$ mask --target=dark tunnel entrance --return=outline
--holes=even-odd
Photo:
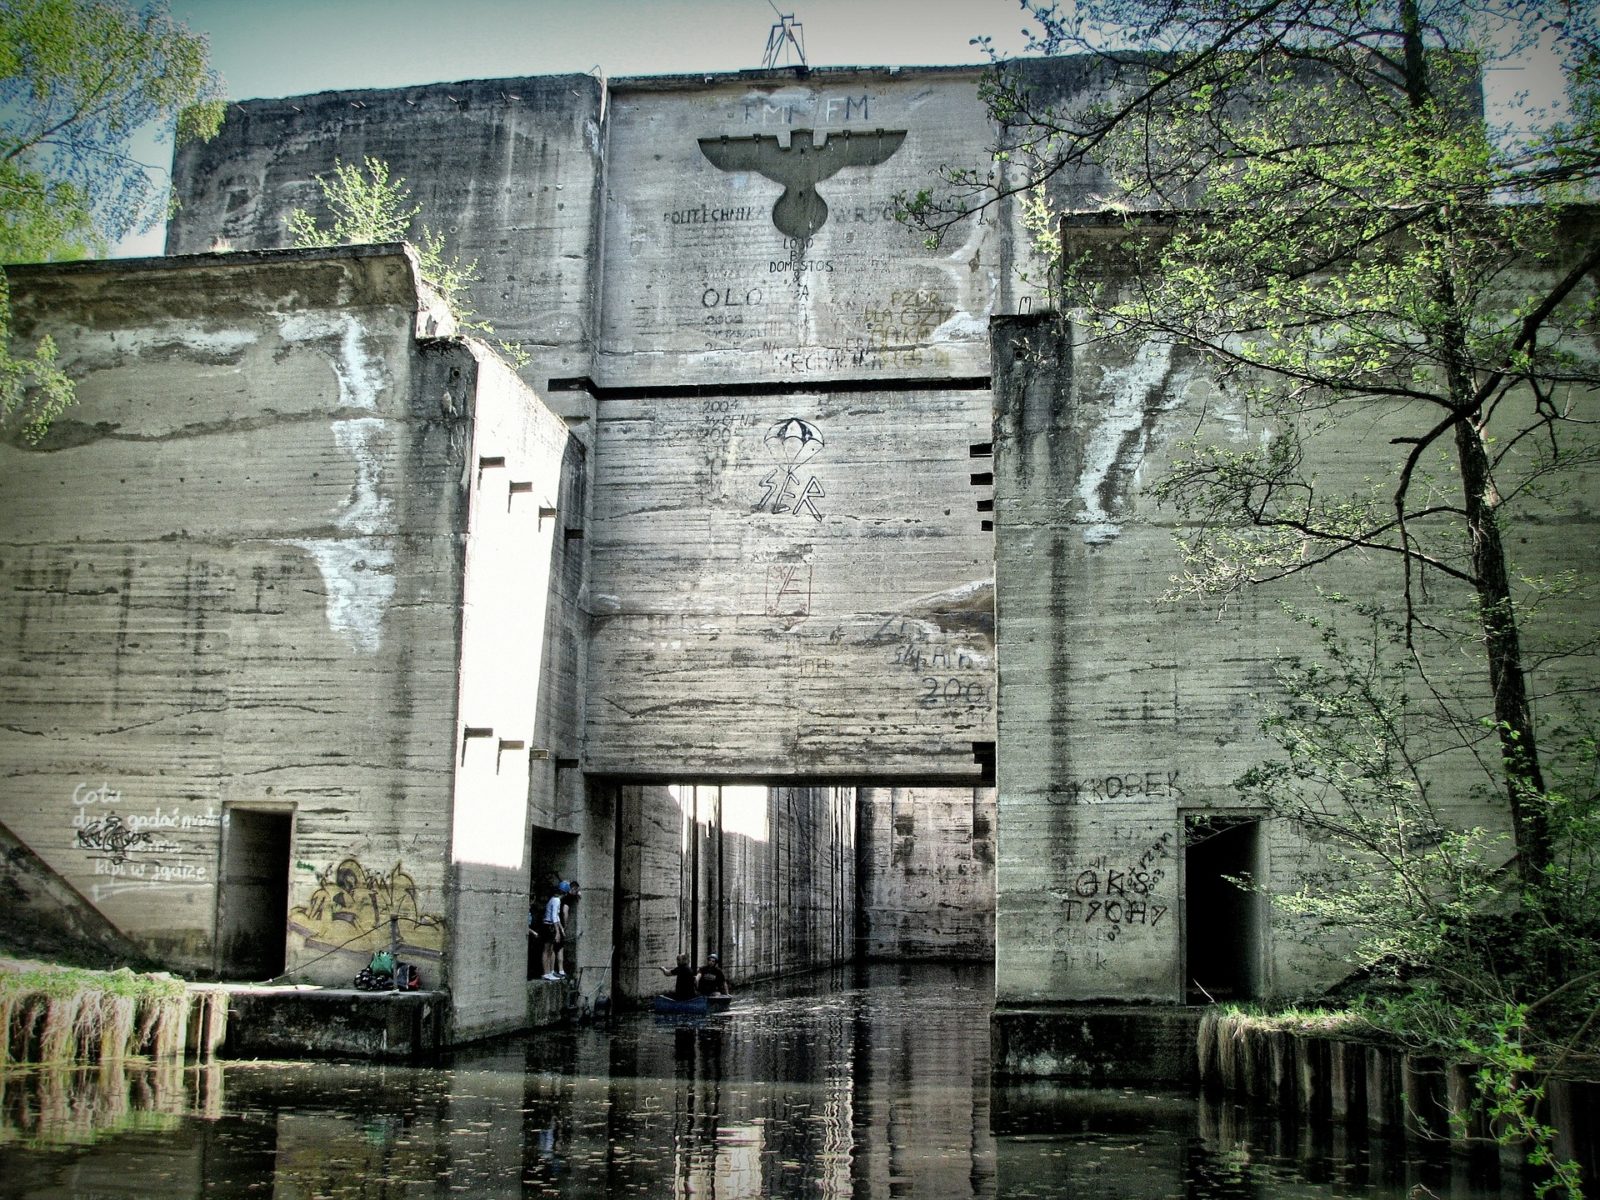
[[[1259,898],[1234,881],[1260,877],[1260,821],[1250,818],[1191,817],[1185,821],[1184,896],[1185,933],[1184,946],[1186,1001],[1192,1003],[1255,998],[1260,992],[1261,923]]]

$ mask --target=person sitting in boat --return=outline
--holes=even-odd
[[[696,983],[699,995],[725,995],[732,994],[727,979],[721,968],[719,954],[711,953],[706,963],[699,968]]]
[[[675,980],[672,992],[665,994],[676,1000],[691,1000],[696,998],[698,994],[696,987],[696,974],[690,963],[688,954],[679,954],[675,968],[662,967],[658,968],[666,975],[673,976]]]

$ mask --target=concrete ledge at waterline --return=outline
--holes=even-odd
[[[540,979],[534,979],[527,982],[527,1027],[538,1028],[565,1024],[571,1019],[572,1009],[577,1001],[576,991],[577,987],[576,980],[547,981]]]
[[[383,1061],[406,1061],[430,1057],[441,1050],[449,1000],[444,992],[368,992],[345,988],[229,988],[228,1028],[222,1051],[223,1058],[356,1058]]]
[[[1202,1009],[1173,1006],[1083,1005],[1026,1009],[996,1009],[991,1019],[992,1070],[996,1077],[1060,1079],[1091,1086],[1136,1085],[1192,1086],[1198,1080],[1195,1047]]]

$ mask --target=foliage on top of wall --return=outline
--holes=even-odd
[[[325,228],[308,209],[293,209],[287,220],[293,246],[300,248],[366,244],[408,240],[422,206],[411,202],[411,191],[403,177],[393,177],[386,161],[367,155],[359,166],[336,159],[331,176],[315,176],[331,221]],[[497,338],[493,326],[470,307],[469,289],[478,279],[476,260],[464,264],[457,255],[447,254],[444,235],[423,223],[418,240],[411,242],[418,258],[422,281],[439,294],[462,330],[490,338],[515,367],[529,361],[525,350]]]

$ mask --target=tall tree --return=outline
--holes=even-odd
[[[221,123],[220,81],[207,65],[207,41],[173,20],[165,3],[153,3],[137,11],[112,0],[0,0],[0,264],[70,258],[101,252],[126,233],[148,227],[166,214],[167,189],[154,166],[139,162],[131,153],[132,138],[148,127],[165,127],[179,140],[211,136]],[[69,383],[56,367],[54,345],[47,339],[24,353],[11,348],[9,292],[0,273],[0,427],[36,441],[72,395]]]
[[[1273,0],[1083,0],[1068,13],[1023,0],[1039,28],[1030,50],[1089,55],[1097,83],[1074,94],[1025,62],[997,62],[984,92],[1001,131],[994,173],[951,172],[958,201],[933,202],[929,191],[908,204],[912,217],[934,235],[974,209],[1017,196],[1054,231],[1063,181],[1086,174],[1114,188],[1097,219],[1127,223],[1122,247],[1140,287],[1114,294],[1064,237],[1053,242],[1064,303],[1085,335],[1165,342],[1202,357],[1274,435],[1249,449],[1194,441],[1156,493],[1192,519],[1186,589],[1208,595],[1339,564],[1351,555],[1394,561],[1407,640],[1438,630],[1423,601],[1439,584],[1464,586],[1488,684],[1497,776],[1507,800],[1524,883],[1536,889],[1552,865],[1552,839],[1517,575],[1505,542],[1505,506],[1570,468],[1597,461],[1581,395],[1600,384],[1593,342],[1600,280],[1600,236],[1566,209],[1600,180],[1600,40],[1592,7],[1512,0],[1390,0],[1356,3]],[[1565,108],[1516,129],[1491,130],[1482,116],[1478,79],[1500,56],[1536,43],[1564,62],[1570,86]],[[1334,495],[1316,475],[1312,443],[1331,427],[1380,420],[1393,431],[1391,460],[1369,464],[1377,483],[1363,494]],[[1140,210],[1162,211],[1157,233]]]

